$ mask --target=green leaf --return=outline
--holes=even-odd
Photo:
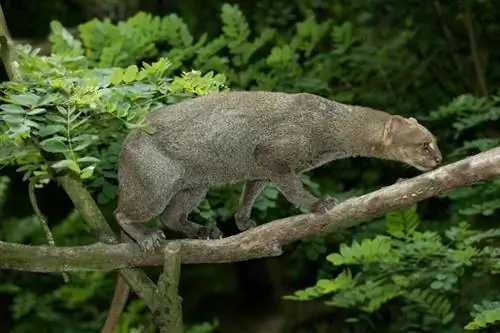
[[[142,70],[138,72],[136,76],[136,81],[141,81],[146,78],[148,74],[145,70]]]
[[[79,142],[79,144],[73,147],[74,152],[75,151],[79,151],[84,149],[91,145],[97,137],[98,136],[87,134],[83,134],[73,138],[72,140],[74,143]]]
[[[37,298],[35,294],[31,292],[27,291],[27,292],[19,294],[15,297],[11,306],[11,310],[13,314],[13,317],[17,320],[26,315],[35,308],[37,302]]]
[[[142,123],[135,123],[125,122],[125,125],[127,129],[134,129],[141,128],[145,125]]]
[[[406,235],[411,235],[416,229],[419,226],[420,222],[417,212],[417,205],[413,205],[408,207],[400,209],[395,210],[387,213],[385,218],[386,224],[387,232],[393,236],[398,238],[402,237]]]
[[[156,128],[154,128],[151,124],[147,123],[146,123],[142,129],[143,130],[148,134],[151,135],[155,133],[156,132]]]
[[[333,263],[333,265],[337,266],[341,265],[345,263],[345,261],[343,256],[337,253],[332,253],[325,258],[332,263]]]
[[[270,199],[275,200],[277,199],[279,195],[279,191],[274,187],[270,186],[267,186],[264,190],[262,194],[267,198]]]
[[[407,276],[401,275],[394,275],[390,277],[392,278],[391,279],[395,284],[406,287],[409,285],[411,280]]]
[[[122,68],[113,68],[112,72],[111,73],[110,80],[113,85],[117,85],[121,83],[123,80],[124,73]]]
[[[92,144],[92,141],[85,141],[75,146],[73,146],[72,150],[75,151],[80,151],[88,147]]]
[[[24,108],[18,105],[14,104],[2,104],[4,105],[0,105],[0,107],[5,113],[10,114],[23,114],[26,112]]]
[[[51,121],[52,122],[60,123],[62,124],[66,124],[67,122],[67,120],[60,116],[55,114],[49,114],[45,116],[46,119]]]
[[[28,94],[24,94],[12,95],[8,98],[11,102],[11,103],[20,105],[25,106],[29,106],[29,107],[37,105],[37,103],[40,98],[40,97],[32,93],[26,93]]]
[[[454,319],[455,315],[453,312],[451,312],[449,313],[442,318],[442,323],[445,325],[452,321]]]
[[[473,321],[469,322],[465,327],[466,330],[477,330],[483,328],[485,328],[500,322],[500,308],[497,302],[483,301],[483,305],[487,305],[486,307],[475,304],[474,307],[477,313],[473,313]]]
[[[57,124],[53,124],[42,127],[38,132],[38,135],[42,137],[45,137],[61,131],[65,130],[65,127],[61,125]]]
[[[135,80],[138,72],[138,68],[136,65],[132,65],[128,67],[127,67],[124,73],[124,74],[123,78],[124,82],[129,83]]]
[[[56,93],[47,93],[38,99],[36,105],[39,106],[43,106],[48,105],[54,102],[61,97],[61,95]]]
[[[339,286],[340,285],[336,284],[335,280],[323,279],[321,279],[317,281],[316,286],[318,288],[321,290],[321,293],[326,294],[336,291],[338,288],[339,290]]]
[[[40,142],[40,144],[45,151],[53,153],[62,153],[67,151],[67,148],[65,144],[61,139],[57,138],[50,138]]]
[[[45,108],[36,108],[34,109],[33,109],[27,112],[27,114],[31,116],[38,115],[48,112],[47,111]]]
[[[80,169],[78,165],[75,161],[66,159],[57,162],[51,165],[52,168],[59,169],[64,169],[66,168],[72,170],[76,172],[80,172]]]
[[[11,114],[2,116],[2,118],[5,122],[13,124],[19,124],[24,122],[25,120],[24,116],[18,115],[9,115]]]
[[[26,120],[22,123],[26,126],[30,127],[39,128],[40,126],[39,124],[31,120],[27,119],[24,119]]]
[[[80,172],[80,176],[83,180],[84,179],[90,178],[93,175],[95,167],[96,166],[91,165],[83,169],[81,173]]]
[[[68,109],[67,109],[64,107],[60,105],[56,105],[56,108],[58,112],[65,116],[69,115],[68,114]],[[67,120],[64,121],[67,122]]]
[[[6,284],[0,284],[0,293],[4,293],[7,294],[7,293],[11,294],[15,294],[23,291],[23,289],[15,284],[8,283]]]
[[[78,162],[83,163],[97,163],[101,161],[97,158],[89,156],[87,156],[78,159]]]
[[[430,288],[437,290],[439,290],[443,288],[444,287],[444,283],[441,281],[434,281],[430,284]]]

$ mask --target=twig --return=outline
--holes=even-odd
[[[159,319],[157,325],[162,333],[183,333],[182,308],[182,299],[178,294],[178,286],[180,278],[181,264],[180,249],[181,251],[181,243],[177,241],[166,244],[163,252],[164,254],[164,263],[163,272],[160,276],[158,283],[158,288],[161,296],[164,300],[162,304],[158,304],[158,309],[161,309],[162,313],[158,316],[155,317]],[[167,322],[161,320],[166,318]]]
[[[485,74],[485,69],[482,63],[481,59],[479,55],[475,32],[472,21],[470,12],[468,6],[464,6],[464,24],[467,31],[469,42],[470,49],[472,54],[477,79],[479,86],[480,94],[485,97],[488,93],[487,84]]]
[[[108,315],[102,328],[100,333],[113,333],[121,315],[122,314],[130,292],[130,288],[121,275],[119,274],[117,278],[117,281],[111,304],[109,308]]]
[[[455,39],[452,32],[448,26],[446,24],[441,3],[439,0],[435,0],[434,2],[434,6],[438,15],[441,20],[441,27],[445,36],[452,55],[457,67],[461,72],[463,68],[459,59],[459,56],[455,50],[456,48],[456,44]]]
[[[280,246],[303,238],[350,227],[362,223],[391,210],[407,206],[450,190],[500,176],[500,146],[407,180],[402,181],[362,196],[348,199],[324,214],[304,214],[273,221],[233,236],[215,240],[181,240],[181,263],[213,263],[241,261],[277,255],[281,253]],[[0,268],[37,272],[108,270],[145,266],[162,265],[164,256],[162,249],[150,254],[143,253],[136,244],[128,243],[113,245],[96,244],[88,246],[64,247],[30,246],[0,242]],[[164,241],[165,246],[172,241]]]
[[[117,279],[113,296],[104,325],[103,326],[100,333],[113,333],[117,325],[122,314],[129,296],[130,292],[130,287],[119,273]],[[122,229],[121,234],[121,241],[132,241]]]
[[[30,202],[37,218],[46,236],[48,244],[51,246],[55,246],[55,242],[51,231],[48,225],[47,219],[43,214],[39,208],[36,197],[35,190],[35,181],[30,179],[29,186],[29,196]],[[66,272],[62,272],[63,279],[65,283],[69,283],[69,277]]]
[[[34,181],[30,181],[29,184],[29,196],[30,202],[37,218],[39,221],[46,235],[48,244],[51,246],[55,246],[55,242],[51,231],[48,225],[46,218],[43,214],[39,208],[36,197],[35,190],[35,185]]]

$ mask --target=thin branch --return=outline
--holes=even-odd
[[[485,69],[480,57],[478,48],[476,40],[476,35],[474,29],[470,12],[468,6],[465,6],[464,11],[464,24],[467,31],[469,42],[471,52],[476,73],[478,83],[481,96],[486,96],[488,93],[487,83],[485,75]]]
[[[34,181],[30,181],[29,184],[29,188],[28,190],[30,202],[34,211],[35,215],[39,221],[42,227],[47,239],[48,244],[51,246],[55,246],[55,242],[51,231],[48,225],[46,218],[43,214],[39,208],[35,192],[35,185]]]
[[[119,321],[121,315],[124,309],[130,293],[130,287],[119,273],[117,280],[114,293],[111,304],[108,311],[108,315],[102,328],[100,333],[113,333]],[[122,241],[133,242],[122,229],[120,236]]]
[[[121,314],[122,314],[130,294],[130,287],[119,273],[116,280],[115,291],[111,300],[111,305],[109,306],[108,315],[101,329],[101,333],[113,333],[120,319]],[[127,242],[132,242],[131,238],[122,230],[120,233],[121,240]]]
[[[100,333],[113,333],[119,321],[121,315],[124,309],[130,293],[130,288],[120,274],[118,274],[117,281],[112,299],[112,302],[109,308],[108,315],[102,328],[101,329]]]
[[[307,237],[350,227],[371,219],[388,211],[413,204],[443,192],[500,176],[500,146],[407,180],[402,181],[362,196],[348,199],[324,214],[304,214],[273,221],[231,237],[214,240],[181,240],[181,263],[213,263],[241,261],[279,255],[281,245]],[[106,270],[121,269],[130,267],[163,265],[163,252],[160,248],[154,253],[143,253],[136,244],[129,243],[114,245],[95,244],[88,246],[64,247],[53,248],[45,246],[32,246],[13,244],[0,242],[0,268],[37,272]],[[165,241],[165,245],[172,241]]]
[[[29,188],[28,190],[30,202],[37,218],[46,236],[49,246],[55,246],[55,242],[51,231],[48,225],[47,219],[43,214],[39,208],[38,203],[36,198],[35,187],[35,180],[30,180],[29,184]],[[66,272],[62,272],[64,282],[69,283],[69,277]]]
[[[461,64],[459,56],[456,51],[456,42],[452,32],[446,23],[446,19],[443,13],[441,2],[438,0],[434,0],[434,7],[441,21],[440,23],[451,53],[456,65],[460,72],[461,72],[463,68]]]

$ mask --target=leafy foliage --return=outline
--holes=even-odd
[[[500,302],[498,301],[493,302],[489,301],[484,301],[480,304],[475,304],[473,313],[472,311],[473,320],[465,326],[466,329],[471,330],[475,330],[489,326],[500,321]]]
[[[450,160],[455,160],[499,146],[500,141],[495,134],[488,129],[500,118],[500,96],[490,96],[478,98],[468,94],[457,97],[449,103],[430,113],[428,119],[434,121],[444,121],[450,123],[456,131],[445,133],[450,140],[463,140],[463,144],[450,152],[449,156]],[[440,196],[452,199],[453,209],[463,216],[472,216],[479,215],[490,216],[500,208],[500,202],[498,198],[500,194],[500,183],[497,179],[490,182],[482,183],[448,192]],[[461,138],[468,137],[466,140]]]
[[[373,313],[394,302],[401,303],[401,311],[418,311],[421,315],[411,326],[432,330],[449,323],[454,319],[456,309],[452,305],[452,297],[457,295],[457,287],[461,279],[470,275],[483,276],[499,269],[498,252],[495,248],[477,246],[479,242],[499,235],[499,229],[484,232],[470,228],[469,223],[463,222],[445,231],[444,237],[436,232],[418,230],[420,224],[415,205],[407,208],[391,212],[386,215],[387,235],[378,235],[371,239],[365,239],[361,242],[354,241],[351,245],[341,244],[338,252],[330,254],[325,258],[333,265],[345,267],[334,279],[319,279],[315,285],[298,291],[285,298],[302,301],[326,297],[325,305],[360,310]],[[477,328],[495,320],[495,309],[481,310],[482,315],[475,315],[474,321],[466,328]]]
[[[171,61],[170,71],[192,67],[204,71],[213,71],[225,74],[230,84],[233,88],[294,91],[306,91],[329,95],[329,83],[333,81],[338,87],[337,92],[332,97],[344,101],[352,101],[363,86],[372,85],[385,80],[384,76],[390,74],[377,69],[372,72],[365,73],[363,77],[355,77],[350,68],[385,59],[390,59],[412,35],[407,31],[403,31],[397,38],[395,42],[381,48],[374,40],[372,44],[358,44],[360,40],[370,41],[373,37],[370,30],[357,27],[350,22],[334,26],[332,19],[319,22],[313,15],[295,24],[295,34],[284,41],[273,27],[267,27],[258,32],[254,31],[237,5],[223,4],[221,8],[221,35],[211,40],[204,34],[196,41],[186,24],[178,15],[172,14],[161,18],[141,11],[127,20],[113,25],[108,19],[102,20],[95,19],[79,26],[81,42],[68,41],[59,24],[53,21],[51,38],[55,50],[71,48],[79,55],[85,55],[92,64],[99,67],[124,66],[135,64],[138,60],[164,56]],[[332,56],[319,51],[325,43],[332,46]],[[126,53],[118,51],[127,49]]]
[[[220,74],[215,75],[211,72],[203,75],[198,71],[185,72],[180,77],[168,78],[164,74],[171,64],[167,59],[162,58],[152,64],[144,63],[142,67],[131,65],[125,68],[92,68],[87,58],[65,54],[46,57],[38,56],[30,47],[20,47],[21,66],[24,76],[21,82],[3,82],[4,94],[0,107],[1,127],[3,131],[0,143],[2,151],[0,164],[12,164],[20,166],[18,170],[24,172],[26,178],[37,177],[41,182],[49,180],[52,171],[70,170],[84,179],[95,178],[94,186],[100,187],[104,193],[101,198],[112,199],[112,194],[105,192],[109,178],[115,178],[115,171],[111,171],[107,164],[116,162],[120,141],[131,128],[141,128],[147,131],[153,130],[143,120],[154,109],[189,97],[217,91],[224,86],[224,76]],[[59,33],[69,39],[67,32],[60,28]]]

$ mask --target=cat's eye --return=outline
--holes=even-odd
[[[422,148],[427,151],[430,151],[431,150],[430,143],[426,142],[422,144]]]

